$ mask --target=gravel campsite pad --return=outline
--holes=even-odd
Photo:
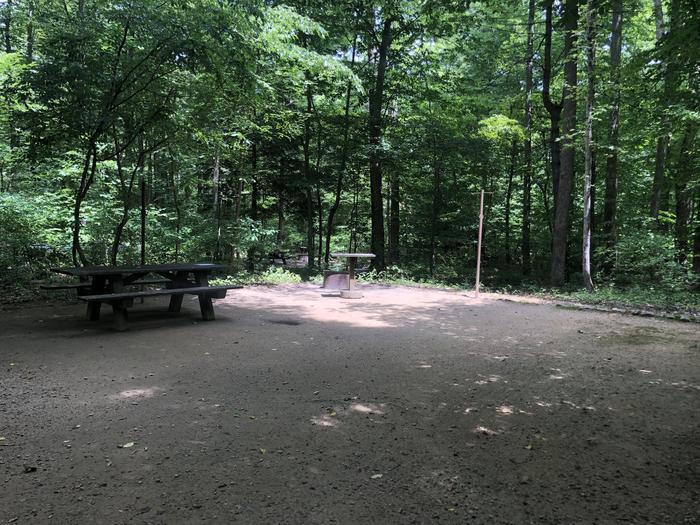
[[[217,321],[200,323],[197,300],[186,299],[181,314],[164,313],[165,301],[154,300],[132,308],[129,332],[113,332],[109,312],[97,324],[84,320],[84,304],[35,304],[2,311],[0,338],[0,523],[397,523],[697,523],[700,519],[700,331],[697,324],[497,300],[487,295],[478,300],[463,292],[370,286],[361,300],[343,300],[310,285],[290,287],[254,287],[235,291],[215,305]]]

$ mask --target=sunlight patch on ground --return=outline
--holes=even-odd
[[[561,403],[571,407],[572,408],[576,409],[580,409],[590,411],[596,411],[595,407],[591,406],[580,406],[572,402],[567,400],[563,400]]]
[[[329,428],[338,427],[339,421],[327,414],[322,414],[324,415],[312,417],[311,420],[312,424],[324,428]]]
[[[349,408],[351,411],[363,414],[371,414],[384,415],[384,404],[364,403],[352,403]]]
[[[149,398],[154,396],[159,389],[156,387],[150,387],[152,388],[135,389],[131,389],[122,391],[115,395],[109,396],[113,399],[130,399]]]
[[[511,406],[506,405],[502,405],[496,408],[497,412],[502,415],[512,415],[514,412],[514,408]]]
[[[474,428],[473,432],[478,434],[491,436],[500,434],[496,431],[480,425]]]
[[[556,368],[551,368],[550,370],[555,373],[551,374],[550,373],[549,379],[556,380],[560,380],[565,379],[566,375],[568,374],[562,373],[561,369]]]
[[[484,385],[486,384],[498,382],[502,379],[500,375],[492,375],[476,381],[474,383],[478,385]],[[479,377],[485,377],[483,376],[479,375],[481,376]]]
[[[423,361],[421,361],[414,367],[420,369],[425,369],[432,368],[432,365],[427,363]]]

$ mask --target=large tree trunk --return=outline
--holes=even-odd
[[[556,193],[554,226],[552,247],[551,280],[553,285],[559,286],[564,283],[566,275],[566,261],[570,206],[575,172],[575,142],[574,135],[576,127],[576,107],[577,61],[576,55],[578,20],[578,0],[566,0],[564,7],[563,18],[565,34],[564,43],[564,82],[562,112],[561,164],[559,182]]]
[[[388,59],[388,55],[392,40],[392,18],[387,18],[382,25],[381,40],[379,46],[375,81],[369,96],[369,156],[371,215],[371,249],[376,256],[372,264],[374,268],[381,271],[385,268],[385,244],[382,189],[382,164],[381,141],[383,129],[382,116],[382,111],[384,99],[384,88]]]
[[[522,269],[523,275],[528,276],[531,272],[530,220],[531,207],[532,165],[532,131],[533,109],[532,101],[533,83],[533,65],[534,31],[535,0],[529,0],[528,8],[527,43],[525,74],[525,130],[524,153],[525,168],[523,175],[522,225],[522,240],[521,244],[522,260]]]
[[[553,1],[549,0],[546,5],[545,10],[544,58],[543,71],[542,70],[543,82],[543,86],[542,90],[543,98],[543,103],[550,117],[550,136],[549,140],[550,156],[550,168],[553,186],[554,204],[556,209],[556,195],[558,190],[560,175],[561,156],[560,135],[560,122],[561,118],[562,104],[553,101],[551,97],[552,60],[551,56],[553,23],[552,19],[553,15]]]
[[[596,4],[594,0],[588,0],[586,35],[587,44],[586,49],[587,89],[585,133],[585,169],[583,193],[583,225],[582,248],[582,264],[583,282],[588,292],[593,292],[593,282],[591,272],[591,227],[592,199],[591,195],[593,164],[593,113],[595,94],[595,55],[596,45],[595,40]]]
[[[613,256],[616,240],[616,224],[618,185],[618,153],[620,110],[620,63],[622,40],[622,31],[623,13],[621,0],[614,0],[612,4],[612,16],[610,58],[610,72],[612,88],[612,99],[609,117],[608,140],[608,151],[606,165],[605,190],[603,217],[603,240],[607,253],[604,268],[607,273],[611,273],[614,260]]]

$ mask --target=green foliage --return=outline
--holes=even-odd
[[[486,189],[482,279],[490,287],[543,282],[549,270],[554,202],[548,115],[542,101],[541,55],[536,57],[532,136],[532,199],[529,217],[532,273],[522,276],[521,237],[525,219],[524,84],[527,8],[526,2],[415,2],[341,3],[293,0],[285,2],[191,0],[166,3],[138,0],[125,7],[109,0],[65,4],[48,2],[15,2],[4,7],[12,17],[9,53],[0,50],[0,260],[9,281],[43,278],[49,263],[72,264],[72,233],[76,228],[86,264],[135,263],[141,260],[140,207],[146,205],[146,262],[215,260],[229,265],[236,278],[244,270],[285,282],[287,274],[265,273],[272,253],[294,254],[313,241],[312,267],[304,269],[304,278],[314,277],[325,263],[326,237],[330,228],[329,251],[371,249],[369,162],[369,98],[377,93],[378,46],[384,20],[392,20],[381,118],[382,205],[389,207],[391,194],[398,188],[398,252],[384,272],[362,274],[363,281],[463,286],[474,281],[479,189]],[[609,250],[602,235],[606,157],[611,150],[608,115],[614,95],[608,58],[609,5],[601,3],[594,138],[598,158],[593,241],[597,282],[614,283],[618,290],[649,286],[667,293],[683,293],[697,284],[700,254],[692,254],[700,215],[700,159],[696,14],[690,0],[674,0],[667,35],[657,43],[650,2],[629,4],[624,16],[616,243]],[[657,140],[668,136],[660,219],[648,221]],[[570,280],[577,281],[581,257],[581,195],[573,196],[568,261]],[[561,94],[563,34],[558,18],[554,21],[552,94]],[[577,129],[576,191],[583,170],[580,135]],[[535,19],[537,53],[543,22],[539,8]],[[48,245],[40,257],[26,247]],[[33,33],[27,33],[30,7]],[[393,218],[386,212],[386,231]]]
[[[281,267],[269,267],[266,271],[259,273],[247,273],[247,272],[229,276],[211,281],[212,285],[233,285],[237,284],[244,285],[274,285],[285,284],[290,285],[299,284],[303,281],[299,274],[291,272]]]
[[[616,249],[615,280],[618,285],[629,286],[635,283],[644,282],[652,284],[658,289],[664,289],[670,291],[679,291],[688,287],[688,269],[677,262],[673,236],[668,233],[659,230],[649,223],[629,232],[617,242]]]

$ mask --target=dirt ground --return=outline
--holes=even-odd
[[[357,302],[324,295],[316,286],[237,289],[216,304],[217,321],[199,323],[197,302],[186,299],[182,314],[163,313],[165,302],[154,300],[133,308],[129,332],[113,333],[108,311],[97,324],[84,320],[83,304],[36,304],[0,312],[0,523],[228,523],[343,524],[466,523],[482,524],[573,523],[638,523],[675,524],[700,522],[700,330],[698,324],[562,309],[554,306],[471,298],[464,293],[396,287],[365,287],[365,298]]]

